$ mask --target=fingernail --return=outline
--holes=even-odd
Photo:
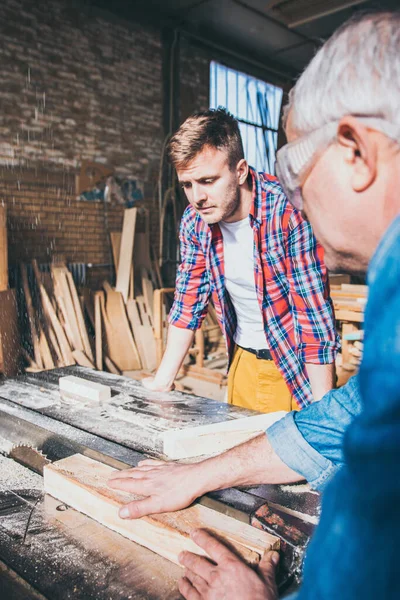
[[[273,552],[271,558],[272,561],[275,566],[277,566],[279,562],[280,556],[279,558],[279,553],[275,552]]]
[[[178,561],[181,563],[183,561],[185,554],[185,552],[183,551],[179,553],[178,557]]]
[[[127,507],[124,507],[120,509],[119,514],[120,518],[124,519],[129,517],[130,515],[129,511]]]
[[[198,536],[199,530],[193,530],[191,533],[191,538],[194,540],[196,540],[197,536]]]

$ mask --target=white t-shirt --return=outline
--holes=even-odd
[[[265,335],[262,315],[257,297],[254,274],[253,233],[248,216],[245,219],[231,223],[219,222],[223,238],[224,250],[225,285],[234,307],[237,318],[237,328],[234,336],[234,340],[239,346],[256,349],[265,349],[269,348]]]

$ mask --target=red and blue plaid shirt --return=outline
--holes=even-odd
[[[254,271],[256,291],[263,318],[266,338],[275,363],[286,382],[300,408],[307,406],[313,399],[310,383],[306,372],[305,363],[326,364],[334,362],[339,345],[335,329],[334,310],[329,294],[329,286],[326,268],[323,259],[323,249],[316,241],[310,225],[288,202],[276,178],[263,173],[257,173],[251,168],[253,188],[253,203],[249,218],[254,235]],[[233,354],[236,325],[236,314],[225,285],[224,269],[223,239],[219,225],[207,225],[190,204],[183,214],[180,230],[181,263],[177,273],[174,303],[169,315],[169,322],[176,327],[192,329],[198,329],[207,313],[209,298],[212,296],[220,325],[225,337],[230,362]]]

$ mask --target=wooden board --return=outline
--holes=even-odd
[[[143,312],[139,310],[138,303],[136,300],[128,300],[126,307],[128,316],[135,340],[137,344],[143,368],[149,371],[153,371],[157,366],[157,359],[156,340],[154,336],[153,331],[148,319],[143,319]]]
[[[83,351],[78,350],[74,350],[73,349],[72,354],[77,364],[81,366],[90,368],[94,369],[96,368],[94,364],[86,355]]]
[[[76,363],[72,355],[71,349],[65,334],[64,330],[61,325],[45,288],[41,281],[40,272],[36,261],[33,259],[32,264],[40,294],[42,302],[44,314],[47,320],[49,326],[53,327],[66,365],[71,365]]]
[[[44,488],[46,492],[75,509],[93,518],[102,524],[139,544],[148,548],[178,565],[178,556],[181,551],[188,550],[197,554],[206,554],[190,539],[190,532],[197,528],[204,528],[213,533],[249,564],[256,566],[266,551],[279,548],[279,538],[201,505],[196,504],[184,510],[132,520],[123,520],[118,517],[117,510],[129,501],[140,497],[111,489],[107,485],[107,480],[115,470],[107,465],[78,454],[45,466],[44,471]]]
[[[128,299],[129,289],[129,285],[131,273],[135,231],[137,212],[137,208],[125,209],[119,257],[116,284],[116,291],[121,292],[121,293],[126,304]]]
[[[108,400],[111,398],[111,387],[101,384],[76,376],[66,376],[64,377],[60,377],[59,382],[59,387],[61,393],[82,398],[98,404]]]
[[[167,431],[162,435],[163,443],[163,451],[166,456],[171,459],[181,459],[204,455],[210,453],[220,453],[228,449],[238,445],[264,432],[267,428],[287,414],[284,410],[272,413],[264,414],[259,414],[241,419],[182,429],[172,429]]]
[[[94,360],[94,358],[88,335],[85,322],[81,304],[80,303],[78,295],[72,275],[68,270],[66,275],[68,282],[69,288],[72,298],[75,312],[78,324],[80,335],[83,342],[83,348],[85,353],[92,363]]]
[[[106,293],[106,304],[103,310],[103,323],[104,325],[109,357],[120,371],[140,369],[141,365],[140,358],[132,335],[123,300],[122,295],[118,292],[112,290],[109,285],[105,285]]]
[[[101,305],[100,296],[102,295],[104,299],[104,292],[99,291],[94,294],[94,309],[95,331],[95,345],[96,363],[96,367],[99,371],[103,369],[102,338],[102,326],[101,309]]]

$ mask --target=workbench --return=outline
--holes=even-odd
[[[126,378],[79,367],[68,367],[6,380],[0,386],[0,460],[0,577],[6,593],[2,598],[93,599],[140,598],[180,598],[177,583],[183,570],[165,559],[109,530],[98,523],[44,494],[42,476],[7,456],[12,447],[23,444],[36,448],[53,461],[77,453],[90,455],[117,468],[135,465],[146,456],[161,457],[159,433],[173,423],[175,427],[213,422],[239,414],[248,415],[249,411],[184,393],[175,392],[165,395],[145,390],[140,383]],[[201,503],[280,537],[282,558],[279,579],[282,592],[292,586],[300,578],[303,553],[319,515],[319,496],[305,484],[292,485],[264,485],[243,489],[230,489],[211,493],[199,499]],[[59,402],[58,378],[67,375],[74,375],[109,385],[113,391],[109,406],[93,407]]]

